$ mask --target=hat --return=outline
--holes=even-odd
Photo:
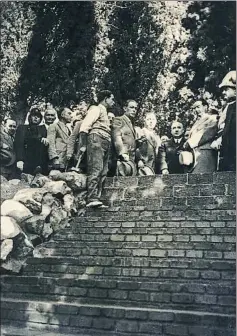
[[[219,88],[227,87],[231,87],[236,88],[236,71],[234,70],[229,72],[228,72],[224,78],[223,79],[220,85],[219,84]]]
[[[181,151],[179,155],[179,163],[187,168],[189,173],[193,170],[196,164],[196,159],[195,152],[192,148],[191,151]]]
[[[138,175],[141,176],[148,176],[155,175],[155,174],[154,170],[150,167],[149,166],[145,166],[143,167],[138,169]]]
[[[132,161],[117,161],[117,175],[120,176],[131,176],[135,175],[136,170],[135,165]]]
[[[16,160],[16,156],[14,152],[10,151],[8,150],[10,149],[6,149],[2,148],[0,150],[0,160],[2,165],[6,167],[11,166]]]

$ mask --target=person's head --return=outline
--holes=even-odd
[[[108,118],[110,122],[111,125],[113,121],[113,120],[115,117],[114,113],[110,112],[108,112]]]
[[[186,129],[184,135],[185,140],[187,140],[189,137],[190,132],[191,128],[189,127],[187,128]]]
[[[150,130],[154,130],[155,127],[157,123],[157,119],[156,116],[154,112],[150,112],[146,113],[146,114],[144,118],[144,127],[145,127]]]
[[[107,108],[113,107],[115,102],[114,101],[114,96],[111,91],[107,90],[103,90],[103,91],[98,92],[97,97],[99,103],[104,105]]]
[[[201,99],[197,101],[192,105],[192,109],[195,114],[198,120],[204,113],[206,113],[208,109],[208,104],[205,100]]]
[[[161,143],[163,144],[167,141],[169,140],[168,136],[164,135],[162,136],[161,137]]]
[[[52,124],[53,124],[57,117],[57,114],[55,110],[51,108],[49,110],[48,108],[45,112],[44,116],[45,124],[49,125]]]
[[[124,114],[131,119],[134,119],[136,115],[137,111],[137,109],[138,105],[137,105],[136,101],[132,100],[127,100],[125,103],[124,108],[123,106],[124,112]]]
[[[17,125],[15,120],[14,120],[10,118],[6,118],[8,119],[4,120],[4,126],[5,132],[12,136],[15,134]]]
[[[68,108],[63,108],[59,111],[58,116],[59,120],[66,123],[70,123],[72,119],[72,111]]]
[[[182,137],[184,132],[184,128],[183,124],[179,121],[173,121],[171,125],[171,133],[173,137],[177,139]]]
[[[219,87],[222,91],[222,96],[224,100],[228,102],[228,101],[233,100],[236,96],[236,71],[230,71],[223,79]]]
[[[28,121],[30,125],[39,125],[41,122],[43,118],[43,114],[42,116],[41,112],[39,108],[32,108],[30,112],[28,117]]]
[[[72,118],[73,122],[75,121],[79,121],[83,120],[86,114],[88,107],[87,103],[85,101],[81,101],[79,104],[75,104],[70,107],[70,108],[72,112]]]

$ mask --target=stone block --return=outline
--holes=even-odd
[[[188,327],[184,325],[172,324],[170,325],[168,325],[164,326],[164,333],[168,335],[181,336],[188,336]]]
[[[196,294],[195,297],[195,303],[202,304],[213,304],[213,305],[217,303],[217,297],[216,295],[200,294]]]
[[[21,230],[16,221],[14,218],[7,216],[1,216],[1,240],[13,238],[17,236],[21,231]]]
[[[151,334],[158,335],[158,333],[162,333],[162,324],[158,323],[146,322],[140,322],[140,326],[139,330],[140,332],[145,333]]]
[[[220,279],[220,272],[216,271],[202,271],[201,273],[201,277],[204,279],[214,280],[216,279]]]
[[[218,296],[218,304],[220,305],[231,306],[235,306],[236,302],[235,297],[235,295],[231,296]]]
[[[92,325],[92,319],[93,321],[92,317],[82,316],[78,315],[80,316],[74,316],[70,317],[70,326],[81,327],[86,328],[90,328]]]
[[[139,325],[137,321],[118,321],[116,324],[116,331],[121,332],[125,332],[133,334],[137,334],[139,330]]]
[[[147,311],[131,310],[127,310],[125,313],[125,317],[126,319],[139,320],[144,321],[142,320],[147,320],[148,316],[148,312]]]
[[[11,239],[6,239],[1,242],[1,251],[0,256],[1,260],[6,260],[6,259],[11,251],[12,251],[13,247],[13,240]]]
[[[93,326],[96,329],[109,330],[113,330],[115,322],[114,321],[114,320],[107,318],[97,318],[93,320],[92,328]]]
[[[190,184],[194,185],[207,184],[212,184],[213,182],[213,174],[211,173],[205,173],[203,174],[188,174],[188,179],[187,183]]]
[[[106,276],[120,276],[121,274],[121,268],[109,267],[110,268],[105,268],[103,274]]]
[[[143,301],[148,302],[149,300],[149,293],[140,291],[134,291],[136,292],[131,291],[129,294],[129,300],[136,301],[140,301],[138,302]]]
[[[109,290],[108,293],[108,297],[112,299],[120,300],[124,300],[127,299],[128,295],[128,292],[124,290]]]
[[[8,216],[13,218],[18,222],[16,223],[21,223],[27,219],[33,216],[32,212],[26,207],[21,203],[17,201],[13,200],[6,200],[2,203],[1,208],[1,216]]]
[[[152,320],[164,322],[170,322],[174,321],[175,315],[174,313],[170,312],[149,312],[149,320]]]
[[[147,249],[134,249],[133,252],[133,256],[148,256],[149,253]]]
[[[175,257],[179,258],[180,257],[184,257],[185,255],[185,251],[183,250],[169,250],[168,253],[168,257]]]
[[[194,296],[191,294],[185,293],[182,293],[178,294],[172,294],[172,302],[177,303],[187,304],[195,302],[194,301]]]
[[[142,269],[141,272],[141,276],[144,277],[158,278],[160,273],[158,269]]]
[[[186,251],[186,257],[189,258],[202,258],[203,256],[203,251],[199,251],[190,250]]]

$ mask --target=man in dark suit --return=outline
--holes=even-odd
[[[121,176],[129,176],[136,175],[136,165],[135,161],[136,143],[136,133],[133,124],[134,119],[136,115],[137,109],[137,103],[133,100],[127,100],[124,107],[124,114],[119,117],[115,117],[112,124],[112,140],[115,152],[117,163],[117,174]]]
[[[224,78],[219,86],[222,91],[223,98],[228,103],[220,114],[218,125],[218,137],[211,145],[212,149],[220,150],[219,155],[219,171],[236,171],[236,71],[230,71]]]
[[[15,177],[16,165],[16,158],[14,146],[14,138],[16,130],[16,121],[9,118],[4,121],[4,124],[1,130],[1,138],[0,151],[1,171],[0,173],[8,180]]]
[[[179,160],[179,154],[183,149],[183,145],[185,141],[184,136],[184,127],[182,123],[178,121],[173,121],[172,125],[171,126],[171,133],[172,137],[163,144],[161,146],[158,153],[158,169],[162,175],[171,174],[180,174],[184,173],[184,169],[182,165],[180,165]]]

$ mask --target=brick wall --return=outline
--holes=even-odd
[[[121,306],[133,309],[156,309],[194,312],[206,314],[225,314],[225,329],[229,325],[228,316],[235,313],[235,173],[216,173],[199,175],[177,175],[135,178],[111,178],[107,180],[103,197],[111,206],[106,210],[87,210],[83,217],[75,218],[70,227],[56,234],[52,240],[37,248],[34,257],[28,259],[21,278],[7,277],[3,280],[3,297],[42,301],[63,301],[76,304]],[[171,335],[204,335],[197,325],[190,325],[194,328],[191,332],[183,321],[179,326],[186,333],[173,333],[169,331]],[[141,331],[141,321],[135,321],[134,329]],[[207,335],[222,335],[221,331],[210,333],[207,327]],[[122,319],[119,323],[127,328],[131,325]],[[176,323],[175,319],[167,328],[171,328]],[[163,325],[161,335],[166,335]],[[148,319],[144,324],[154,323]]]

